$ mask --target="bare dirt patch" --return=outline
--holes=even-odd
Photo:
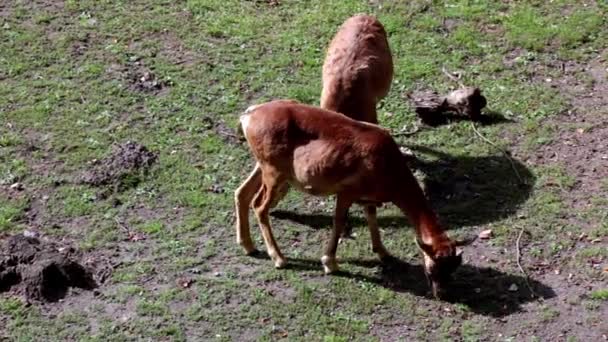
[[[169,82],[158,78],[152,70],[139,61],[134,61],[127,66],[126,74],[130,89],[142,92],[151,93],[158,93],[170,84]]]
[[[112,79],[120,79],[124,80],[128,89],[133,91],[157,95],[163,94],[171,84],[170,80],[159,77],[150,67],[146,66],[144,62],[137,57],[133,57],[125,65],[113,64],[107,71]]]
[[[92,38],[91,33],[86,33],[84,36],[73,41],[70,50],[70,55],[75,58],[77,58],[83,56],[89,49],[91,45]]]
[[[166,32],[161,35],[159,39],[161,43],[162,47],[160,55],[166,58],[173,63],[179,65],[190,66],[196,63],[199,58],[195,53],[184,46],[184,45],[177,35],[171,32]]]
[[[16,294],[24,295],[28,300],[48,302],[54,302],[66,296],[70,288],[78,288],[90,290],[97,286],[91,271],[79,263],[78,253],[72,248],[64,246],[60,246],[48,241],[42,241],[36,237],[19,234],[7,239],[2,246],[0,262],[0,292],[10,291]]]
[[[565,168],[570,176],[574,178],[576,182],[572,193],[568,197],[576,197],[576,201],[572,200],[572,205],[588,204],[592,196],[597,196],[608,176],[608,123],[597,116],[574,115],[566,116],[555,119],[557,127],[561,128],[556,133],[551,143],[543,146],[532,156],[530,161],[535,164],[553,164],[557,163]]]
[[[122,144],[114,146],[109,156],[100,160],[94,160],[88,169],[81,175],[79,180],[83,183],[97,186],[111,184],[121,184],[127,177],[146,172],[157,161],[157,155],[149,150],[144,146],[135,142],[128,141]]]
[[[583,64],[572,61],[553,61],[546,65],[535,66],[534,80],[552,83],[570,103],[571,108],[567,113],[544,121],[541,125],[553,127],[554,131],[550,142],[541,146],[528,156],[528,163],[534,165],[559,165],[564,167],[569,175],[575,179],[575,186],[568,193],[564,193],[566,199],[572,207],[581,208],[589,205],[592,197],[600,195],[605,181],[608,177],[608,124],[605,120],[604,111],[608,104],[608,65],[606,58],[608,51],[604,51],[588,63]],[[551,73],[556,74],[554,70],[560,70],[556,77],[550,77]]]

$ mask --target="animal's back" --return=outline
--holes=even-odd
[[[388,93],[393,73],[393,66],[391,54],[383,25],[376,18],[367,15],[359,15],[350,18],[342,25],[330,44],[323,67],[323,90],[321,100],[321,107],[339,112],[355,119],[377,123],[376,118],[361,112],[366,111],[375,112],[375,104]]]
[[[292,147],[307,143],[311,140],[323,140],[329,143],[336,142],[343,144],[349,141],[357,146],[367,141],[391,139],[387,130],[377,125],[354,120],[332,111],[287,100],[275,100],[257,106],[252,110],[241,116],[241,124],[248,139],[256,140],[258,146],[264,140],[264,145],[272,144],[274,149],[278,146]]]
[[[246,135],[256,159],[261,162],[270,164],[277,169],[281,169],[292,184],[301,190],[316,195],[325,195],[342,191],[352,184],[359,184],[363,181],[372,181],[379,171],[383,173],[391,167],[383,161],[388,157],[393,157],[398,151],[398,147],[387,131],[379,126],[356,121],[337,113],[306,105],[283,101],[274,101],[259,106],[246,118],[242,118]]]

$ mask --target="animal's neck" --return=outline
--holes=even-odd
[[[432,245],[445,236],[444,231],[439,224],[436,214],[432,209],[416,179],[410,174],[402,177],[403,181],[400,188],[399,195],[394,202],[409,219],[414,226],[418,237],[426,244]]]

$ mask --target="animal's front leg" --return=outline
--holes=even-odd
[[[379,228],[377,222],[376,205],[367,205],[364,209],[371,237],[372,247],[373,252],[377,253],[381,260],[384,260],[390,257],[390,253],[386,249],[382,243]]]
[[[333,228],[330,239],[325,249],[325,253],[321,259],[322,265],[323,263],[325,273],[328,274],[338,271],[338,265],[336,259],[336,253],[339,239],[345,227],[346,216],[349,208],[353,202],[348,197],[338,194],[336,198],[336,203],[335,207]]]

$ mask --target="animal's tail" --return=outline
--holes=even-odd
[[[261,105],[257,104],[259,105],[254,105],[250,106],[240,115],[239,119],[240,123],[239,128],[240,126],[239,133],[243,136],[241,137],[245,138],[245,131],[247,126],[249,122],[249,115],[259,107]]]

